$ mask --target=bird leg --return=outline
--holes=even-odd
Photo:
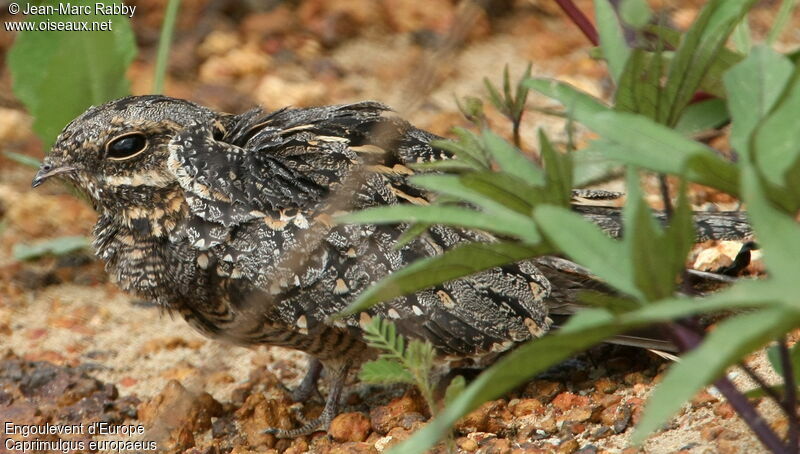
[[[326,369],[330,378],[330,383],[329,392],[322,412],[320,416],[309,421],[304,422],[302,426],[298,428],[289,430],[276,428],[267,428],[264,433],[272,434],[279,438],[293,438],[308,435],[318,430],[327,430],[331,422],[338,412],[339,402],[344,386],[349,369],[350,364],[345,362],[326,365]]]
[[[317,383],[323,369],[323,366],[319,359],[311,357],[308,366],[308,370],[306,374],[299,385],[290,393],[292,401],[297,402],[301,402],[306,400],[315,395],[321,396],[317,386]]]

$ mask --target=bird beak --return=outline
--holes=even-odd
[[[75,168],[68,166],[54,166],[45,160],[36,174],[32,182],[32,187],[35,188],[41,185],[46,180],[51,177],[61,174],[74,171]]]

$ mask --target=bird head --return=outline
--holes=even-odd
[[[55,176],[69,181],[86,194],[98,211],[107,211],[119,206],[126,207],[147,205],[155,194],[162,193],[177,185],[176,178],[167,169],[168,145],[173,137],[187,127],[198,124],[212,124],[222,116],[206,108],[187,101],[161,96],[150,95],[126,97],[89,109],[66,126],[59,136],[31,183],[34,188]]]

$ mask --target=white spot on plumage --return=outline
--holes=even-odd
[[[346,283],[343,279],[340,278],[336,280],[335,285],[333,291],[334,294],[339,295],[345,294],[349,292],[349,288]]]
[[[372,318],[368,313],[364,312],[362,312],[359,317],[359,323],[362,328],[369,324],[371,322]]]
[[[412,310],[415,315],[419,316],[423,315],[423,313],[422,309],[415,305],[413,307],[412,305]]]

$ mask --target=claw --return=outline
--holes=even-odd
[[[271,434],[279,438],[293,438],[308,435],[319,430],[327,430],[338,411],[340,397],[342,392],[349,367],[348,363],[339,363],[332,367],[328,366],[328,371],[331,381],[330,389],[325,403],[325,407],[319,417],[308,421],[301,415],[294,413],[299,412],[300,406],[293,407],[292,411],[297,419],[302,423],[301,427],[289,430],[276,428],[268,428],[263,432],[266,434]],[[316,381],[322,368],[322,364],[316,365],[317,360],[313,360],[310,366],[309,372],[303,380],[303,384],[309,381],[315,386]],[[315,372],[316,367],[320,369]],[[302,384],[300,388],[304,388]]]

